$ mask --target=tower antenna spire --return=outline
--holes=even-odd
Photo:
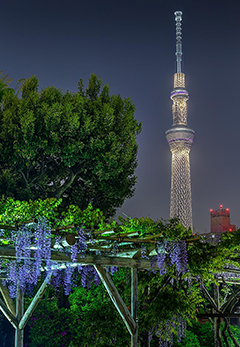
[[[192,209],[191,190],[190,167],[190,153],[194,138],[195,132],[187,126],[187,103],[189,96],[185,86],[185,75],[182,71],[182,38],[181,31],[182,11],[177,11],[173,14],[175,15],[176,29],[176,53],[177,71],[174,75],[174,87],[170,95],[170,97],[173,103],[172,108],[173,124],[171,128],[165,132],[166,136],[172,156],[171,175],[171,186],[170,209],[170,218],[178,217],[184,227],[192,229]]]
[[[181,25],[182,17],[182,13],[181,11],[177,11],[173,14],[175,15],[176,27],[176,51],[175,56],[176,54],[177,69],[177,73],[181,73],[182,71],[182,53],[183,55],[182,48],[182,30]]]

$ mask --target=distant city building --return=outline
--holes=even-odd
[[[190,154],[195,132],[187,126],[187,103],[189,96],[185,86],[185,75],[182,71],[182,37],[181,30],[182,12],[180,11],[174,12],[176,24],[176,72],[174,75],[174,88],[170,96],[173,103],[172,106],[173,124],[171,128],[165,132],[166,136],[172,156],[171,175],[171,187],[170,210],[170,218],[178,217],[184,227],[192,229],[192,206],[191,191],[190,168]]]
[[[230,221],[230,212],[229,208],[223,209],[223,207],[221,204],[220,207],[218,210],[214,210],[210,209],[211,229],[211,233],[221,232],[230,231],[236,231],[236,225],[231,224]]]

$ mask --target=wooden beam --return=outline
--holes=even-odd
[[[91,231],[91,234],[95,236],[106,233],[113,234],[111,233],[115,233],[114,229],[103,230],[93,231],[92,231],[88,229],[84,229],[84,230],[89,231]]]
[[[75,263],[80,264],[97,265],[108,266],[127,267],[132,268],[147,269],[151,269],[150,260],[139,258],[141,259],[126,258],[120,257],[104,256],[92,254],[87,254],[82,257],[79,254]],[[16,253],[15,248],[11,247],[1,246],[0,249],[0,257],[5,258],[12,259],[16,259]],[[66,255],[62,252],[52,251],[51,254],[51,260],[58,262],[67,262],[71,263],[71,255]],[[33,255],[30,259],[34,259]]]
[[[7,230],[16,231],[17,229],[17,227],[16,226],[6,225],[2,225],[1,223],[0,228],[0,229]]]
[[[76,231],[76,227],[75,224],[71,224],[73,225],[63,226],[62,226],[55,228],[51,229],[51,232],[55,234],[60,231],[62,231],[70,229],[75,229]],[[77,236],[77,233],[74,234]]]
[[[136,253],[134,254],[132,258],[135,259],[137,259],[142,257],[142,249],[138,249]],[[148,246],[146,249],[146,254],[144,255],[149,256],[150,253],[155,249],[155,245],[150,245],[152,246]]]
[[[134,321],[136,324],[136,328],[135,333],[131,335],[131,347],[137,347],[138,345],[138,333],[137,314],[137,291],[138,287],[137,278],[137,269],[135,268],[131,268],[131,311],[132,317]]]
[[[231,317],[229,318],[233,317],[231,318],[237,317],[239,318],[240,317],[240,313],[204,313],[200,314],[197,314],[197,318],[208,318],[208,317],[212,318],[217,317],[222,318]]]
[[[13,326],[16,330],[18,326],[18,321],[12,313],[5,304],[3,300],[1,298],[0,301],[0,309],[5,316],[8,320]]]
[[[149,240],[160,237],[162,236],[163,232],[161,232],[161,233],[153,235],[150,235],[143,238],[145,240]]]
[[[47,288],[50,282],[52,274],[52,272],[48,274],[40,287],[38,291],[35,295],[31,303],[25,312],[21,319],[19,323],[19,329],[24,329],[29,319],[33,313],[38,304]]]
[[[118,234],[114,236],[104,236],[100,235],[99,238],[99,239],[104,240],[109,240],[121,242],[128,242],[141,244],[142,243],[148,243],[155,244],[159,242],[159,240],[147,240],[139,238],[140,239],[129,238],[125,237],[121,237],[121,234]]]
[[[112,244],[108,244],[110,245],[99,245],[101,246],[95,245],[88,245],[88,250],[94,251],[98,250],[108,255],[110,251],[111,253],[113,248]],[[133,252],[135,251],[136,253],[139,249],[136,247],[130,247],[132,246],[127,247],[123,245],[118,245],[118,251],[117,255],[119,256],[122,253]]]
[[[201,283],[202,287],[202,288],[203,293],[204,291],[205,297],[216,311],[218,310],[218,307],[214,299],[209,293],[207,289],[203,283],[203,282]]]
[[[224,272],[229,273],[233,273],[240,274],[240,267],[238,268],[236,268],[232,269],[228,267],[224,267]]]
[[[233,307],[235,306],[235,302],[239,300],[240,288],[239,288],[235,291],[236,290],[232,289],[232,294],[227,298],[225,302],[221,307],[221,311],[223,312],[227,311],[231,312],[232,310],[232,305]]]
[[[132,268],[131,271],[131,313],[134,320],[138,319],[137,318],[137,291],[138,287],[137,278],[137,270],[136,268]]]
[[[10,310],[14,317],[16,316],[16,312],[14,303],[9,294],[8,288],[7,287],[3,285],[2,280],[0,280],[0,291],[3,297],[5,303],[8,309]]]
[[[122,299],[120,295],[111,278],[104,268],[100,265],[95,265],[95,268],[100,278],[109,294],[110,297],[113,303],[118,311],[124,322],[130,334],[133,335],[136,333],[136,324],[128,309]]]

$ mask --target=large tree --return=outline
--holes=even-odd
[[[125,199],[133,196],[136,179],[134,172],[137,165],[136,157],[137,153],[136,135],[140,133],[141,126],[134,117],[135,107],[129,98],[124,99],[119,95],[110,95],[109,85],[103,85],[101,80],[96,75],[92,74],[89,80],[88,86],[85,90],[81,79],[78,84],[78,93],[65,92],[52,86],[38,91],[38,80],[36,76],[22,82],[20,93],[14,93],[9,89],[4,92],[0,114],[0,195],[11,196],[21,200],[25,200],[51,197],[62,198],[65,204],[75,204],[84,210],[91,202],[94,208],[99,208],[108,216],[113,215],[117,207],[121,206]]]

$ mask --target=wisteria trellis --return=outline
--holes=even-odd
[[[82,285],[90,289],[91,282],[94,281],[95,285],[99,285],[99,278],[97,273],[93,266],[89,265],[80,265],[76,263],[77,256],[84,258],[89,250],[89,245],[94,245],[96,241],[89,231],[87,232],[82,228],[77,229],[76,243],[71,246],[63,248],[60,244],[60,236],[52,235],[50,226],[48,222],[45,218],[40,218],[37,223],[23,226],[17,231],[12,231],[9,241],[13,241],[16,252],[16,260],[12,260],[2,261],[1,268],[7,275],[5,282],[9,289],[11,297],[15,297],[18,284],[23,291],[32,286],[36,285],[40,277],[52,273],[52,283],[55,287],[59,287],[62,283],[67,296],[70,292],[76,270],[80,274]],[[142,258],[149,259],[151,266],[149,271],[155,272],[158,267],[160,276],[164,275],[167,271],[167,266],[175,266],[178,274],[183,274],[187,272],[187,253],[185,241],[176,241],[164,240],[156,243],[155,252],[155,256],[150,256],[145,243],[141,245],[141,254]],[[51,260],[51,251],[53,247],[57,248],[60,252],[67,252],[71,256],[71,261],[59,266],[60,264]],[[180,315],[173,322],[180,338],[184,336],[182,332],[182,319]],[[112,243],[110,255],[115,256],[119,253],[118,244],[122,244],[116,240]],[[169,327],[167,323],[158,329],[158,336],[165,328],[165,335],[168,334]],[[112,274],[118,269],[114,266],[106,268]],[[96,254],[101,254],[101,250],[95,249]],[[167,343],[171,346],[172,337]]]

